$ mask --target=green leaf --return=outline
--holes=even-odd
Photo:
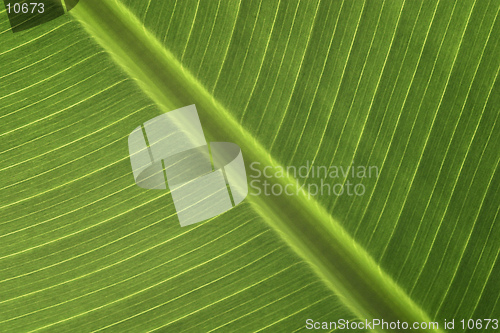
[[[455,329],[462,330],[460,320],[499,318],[498,255],[499,167],[498,82],[498,1],[457,1],[231,2],[83,1],[67,15],[31,30],[11,34],[7,20],[1,22],[0,189],[0,331],[188,330],[193,331],[292,331],[306,328],[306,320],[329,321],[378,318],[388,321],[437,321],[442,332],[444,320],[455,319]],[[180,229],[169,193],[145,190],[135,186],[128,159],[127,136],[135,127],[160,113],[196,103],[208,141],[232,141],[241,146],[251,181],[256,174],[251,162],[261,171],[283,167],[342,166],[376,166],[379,177],[322,177],[328,185],[362,183],[364,195],[309,195],[298,190],[297,195],[249,195],[243,204],[210,221]],[[313,174],[270,180],[283,187],[314,189],[322,180]]]

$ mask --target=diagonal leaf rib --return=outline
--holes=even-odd
[[[311,264],[313,268],[331,289],[337,293],[348,307],[359,317],[369,319],[376,318],[391,321],[421,322],[431,320],[418,305],[414,303],[402,289],[384,272],[361,246],[315,201],[300,190],[297,196],[280,196],[263,199],[258,196],[251,196],[247,199],[267,222],[282,235],[289,245]],[[179,62],[153,35],[148,32],[134,15],[119,1],[87,0],[81,2],[71,13],[83,24],[86,29],[112,56],[115,62],[137,81],[141,88],[164,112],[190,104],[197,104],[206,135],[210,139],[235,142],[241,147],[247,161],[259,162],[263,165],[279,166],[278,164],[250,133],[245,130],[234,118]],[[289,183],[298,188],[296,181],[292,179],[282,179],[283,184]]]

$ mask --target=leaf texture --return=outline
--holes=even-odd
[[[188,73],[183,88],[163,89],[128,74],[135,69],[116,60],[128,54],[109,54],[69,15],[21,34],[11,34],[7,20],[0,27],[1,146],[0,159],[1,186],[0,325],[3,331],[57,330],[178,331],[243,330],[290,331],[304,329],[307,317],[321,322],[355,318],[363,310],[399,297],[387,294],[361,305],[330,292],[328,278],[316,262],[332,262],[332,252],[307,254],[298,244],[308,238],[291,239],[275,221],[287,221],[314,235],[315,220],[275,216],[304,205],[317,213],[327,233],[339,233],[381,270],[395,291],[402,290],[416,307],[404,310],[411,313],[423,309],[433,320],[495,318],[500,314],[498,301],[499,201],[498,48],[498,1],[272,1],[175,2],[150,0],[116,2],[117,9],[124,4],[160,48],[164,46],[171,58],[158,56],[176,71]],[[304,198],[251,200],[209,222],[179,229],[169,194],[143,191],[133,185],[125,142],[127,134],[140,123],[191,98],[212,101],[219,111],[202,114],[202,123],[222,139],[244,133],[244,156],[274,165],[374,165],[380,169],[380,177],[362,179],[367,192],[361,196],[320,196],[306,202]],[[86,19],[83,4],[72,11],[82,22]],[[315,184],[318,178],[299,179],[300,183]],[[192,96],[202,90],[207,96]],[[144,50],[145,58],[155,50]]]

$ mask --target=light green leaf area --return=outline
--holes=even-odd
[[[169,331],[173,332],[250,331],[288,332],[306,330],[306,319],[329,322],[370,318],[406,321],[437,321],[444,332],[443,321],[455,318],[455,331],[462,331],[460,319],[500,319],[500,224],[500,162],[499,1],[247,1],[84,0],[67,15],[32,29],[12,34],[2,2],[0,14],[0,332]],[[258,195],[253,187],[243,203],[212,220],[180,228],[169,191],[144,190],[135,185],[128,154],[127,135],[136,127],[159,114],[195,103],[208,141],[231,141],[241,146],[250,182],[256,173],[250,163],[258,161],[260,171],[292,166],[376,166],[379,177],[320,177],[314,174],[270,180],[280,185],[292,184],[292,188],[354,183],[365,189],[363,195]],[[493,331],[484,327],[469,331]]]

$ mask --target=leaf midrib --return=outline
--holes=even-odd
[[[301,190],[298,196],[268,197],[264,200],[259,196],[248,196],[247,199],[272,228],[279,232],[288,244],[308,262],[312,265],[313,269],[333,291],[339,295],[348,308],[361,318],[371,319],[376,318],[391,321],[422,322],[431,320],[428,316],[377,264],[371,257],[318,202],[306,196]],[[205,133],[210,141],[228,141],[236,143],[241,147],[246,161],[260,162],[261,166],[271,165],[276,168],[279,164],[254,137],[239,124],[229,111],[222,106],[179,62],[140,22],[120,1],[87,0],[82,2],[70,12],[83,24],[86,29],[111,55],[115,62],[137,81],[141,89],[165,112],[187,105],[195,104],[199,110]],[[285,184],[290,183],[297,187],[296,181],[290,177],[278,180]]]

